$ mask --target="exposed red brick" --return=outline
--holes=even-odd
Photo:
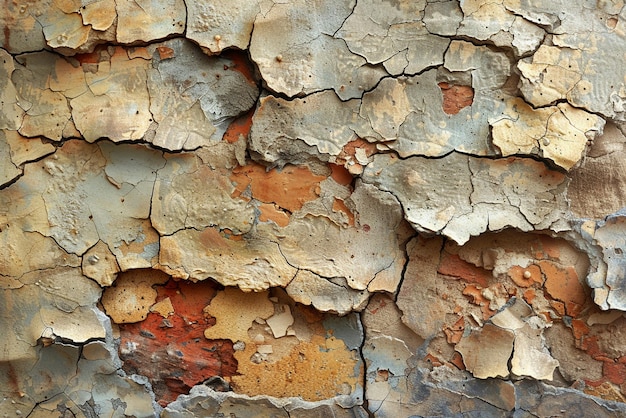
[[[580,340],[584,336],[588,334],[590,330],[585,321],[577,319],[573,319],[572,322],[572,331],[575,338]]]
[[[461,109],[471,105],[473,102],[474,92],[473,87],[461,85],[454,85],[444,82],[438,84],[442,92],[443,98],[443,105],[442,103],[443,111],[447,114],[453,115],[459,113]]]
[[[192,386],[216,375],[227,377],[236,373],[237,363],[233,356],[232,342],[223,340],[207,340],[204,336],[204,330],[216,321],[203,313],[203,309],[216,294],[217,285],[209,281],[195,283],[170,280],[163,286],[157,287],[157,301],[169,298],[174,308],[175,313],[167,318],[153,312],[142,322],[131,324],[123,324],[119,325],[121,337],[120,355],[124,363],[123,368],[128,373],[137,373],[148,377],[153,387],[159,403],[165,405],[173,400],[180,394],[187,393]]]
[[[626,364],[621,363],[613,361],[605,361],[603,364],[603,376],[610,382],[615,384],[620,385],[626,382]]]

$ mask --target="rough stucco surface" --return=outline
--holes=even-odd
[[[251,0],[243,1],[17,0],[0,7],[0,321],[0,416],[57,417],[398,417],[421,416],[460,417],[626,417],[626,97],[626,10],[622,1]]]

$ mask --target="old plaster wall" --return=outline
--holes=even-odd
[[[626,45],[626,11],[623,0],[394,1],[390,0],[5,0],[0,9],[0,411],[2,417],[190,417],[195,416],[280,417],[403,417],[412,416],[479,417],[626,417]]]

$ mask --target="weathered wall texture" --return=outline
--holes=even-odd
[[[405,417],[409,416],[480,417],[626,417],[626,114],[626,9],[622,0],[495,0],[491,1],[381,0],[5,0],[0,15],[0,416],[57,417],[253,417]]]

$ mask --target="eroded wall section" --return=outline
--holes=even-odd
[[[328,416],[342,417],[475,416],[485,417],[568,416],[622,417],[626,415],[626,89],[626,12],[622,1],[527,1],[256,0],[246,1],[15,0],[0,7],[0,396],[1,416],[55,417]]]

